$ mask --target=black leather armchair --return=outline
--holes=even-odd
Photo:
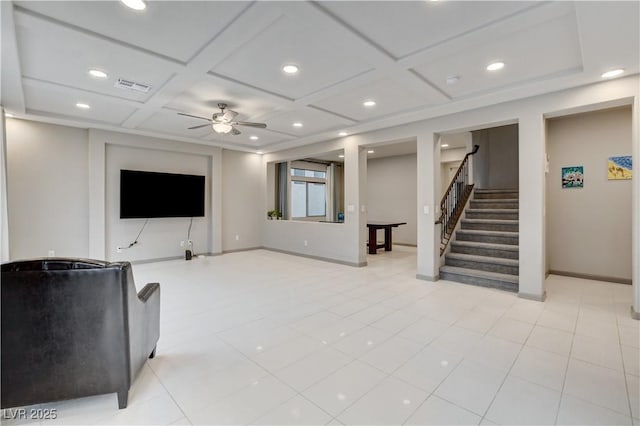
[[[1,408],[8,408],[107,393],[117,392],[119,408],[126,408],[130,385],[148,357],[153,358],[159,334],[160,288],[158,283],[149,283],[137,294],[129,262],[111,263],[93,260],[77,259],[47,258],[6,263],[1,266]]]

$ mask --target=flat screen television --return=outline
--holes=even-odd
[[[205,215],[205,176],[126,170],[120,170],[120,219],[141,218],[180,217],[201,217]]]

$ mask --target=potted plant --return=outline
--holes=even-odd
[[[268,219],[271,220],[278,220],[281,218],[281,214],[278,210],[274,209],[275,210],[269,210],[267,213]]]

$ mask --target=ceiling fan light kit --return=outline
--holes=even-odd
[[[230,124],[224,123],[220,123],[214,122],[212,125],[213,130],[217,133],[226,134],[231,132],[233,128]]]
[[[184,113],[177,113],[180,115],[209,121],[213,130],[219,134],[227,134],[238,135],[242,133],[234,126],[245,126],[259,128],[267,128],[266,124],[262,123],[247,122],[241,121],[232,121],[238,114],[237,112],[227,109],[227,103],[219,103],[220,112],[212,114],[212,118],[211,119]],[[208,126],[210,124],[206,124],[202,125],[190,127],[187,129],[197,129]]]

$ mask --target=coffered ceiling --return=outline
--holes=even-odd
[[[119,1],[4,1],[0,3],[2,23],[2,106],[18,117],[77,126],[114,130],[245,150],[271,151],[336,138],[341,131],[350,134],[600,81],[602,72],[623,67],[627,76],[640,72],[639,2],[588,1],[584,2],[437,1],[335,1],[303,2],[147,1],[145,11],[132,10]],[[237,120],[265,122],[267,129],[242,128],[239,136],[215,134],[211,128],[187,129],[205,122],[176,114],[180,111],[209,118],[221,101],[239,113]],[[152,86],[147,93],[113,87],[118,77]],[[492,72],[486,70],[488,63],[503,61],[505,68]],[[299,67],[298,73],[289,75],[281,69],[289,63]],[[100,79],[89,75],[90,68],[104,71],[108,77]],[[375,101],[375,106],[363,106],[366,100]],[[84,103],[91,108],[80,109],[75,104]]]

